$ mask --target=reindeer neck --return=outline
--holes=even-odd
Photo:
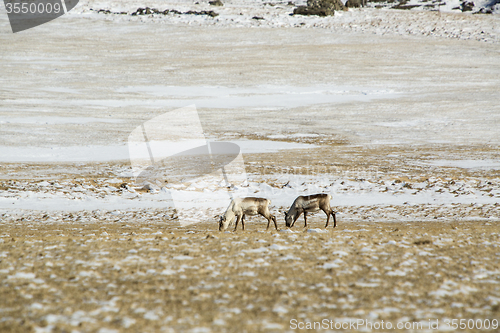
[[[230,209],[228,209],[225,214],[226,221],[231,221],[235,216],[234,212]]]

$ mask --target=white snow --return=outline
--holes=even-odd
[[[8,276],[7,279],[13,279],[11,280],[20,279],[26,279],[31,280],[35,279],[36,275],[34,273],[30,273],[18,272],[16,274]]]
[[[177,107],[181,98],[184,105],[195,104],[197,108],[227,108],[231,109],[244,108],[265,108],[270,110],[291,107],[300,107],[318,104],[327,104],[345,103],[355,101],[362,101],[367,102],[375,99],[399,97],[398,92],[391,90],[382,90],[371,87],[362,87],[323,85],[309,87],[266,85],[260,85],[252,88],[237,88],[218,86],[214,87],[208,86],[191,86],[187,87],[177,86],[134,86],[119,88],[116,92],[125,93],[140,93],[168,99],[157,99],[153,102],[156,107]],[[135,102],[140,105],[140,99]],[[311,136],[310,133],[302,136]]]
[[[34,147],[20,147],[4,146],[0,145],[0,162],[91,162],[89,161],[99,162],[119,160],[129,160],[129,151],[127,145],[88,145],[70,146]],[[240,148],[243,154],[267,153],[271,153],[289,149],[307,149],[316,148],[317,146],[311,144],[307,144],[288,142],[258,140],[236,140],[234,141],[223,141],[237,144]],[[155,144],[161,146],[163,142],[156,142]]]
[[[462,284],[456,282],[451,280],[445,280],[437,290],[429,292],[429,295],[433,295],[437,298],[457,295],[461,294],[466,295],[477,291],[477,288]]]
[[[272,311],[279,314],[284,314],[288,313],[288,311],[285,307],[278,305],[276,305],[274,306]]]
[[[468,159],[462,160],[443,160],[437,159],[426,163],[429,164],[439,166],[460,168],[467,169],[477,169],[492,170],[496,170],[500,169],[500,160],[493,160],[489,159],[481,160],[472,160]]]
[[[393,270],[395,271],[390,271],[386,272],[386,275],[391,276],[405,276],[408,274],[404,271],[400,270]]]
[[[341,266],[339,265],[335,262],[327,262],[329,263],[324,263],[322,267],[322,268],[327,269],[338,268]]]
[[[193,257],[186,255],[177,255],[179,256],[174,256],[173,259],[176,260],[181,260],[179,261],[188,260],[192,260],[193,258]]]
[[[283,4],[267,6],[253,0],[226,0],[224,6],[215,8],[201,1],[199,5],[184,1],[81,0],[76,8],[63,18],[38,28],[40,32],[56,34],[69,31],[74,37],[85,38],[101,33],[113,39],[135,31],[145,31],[153,36],[171,30],[185,37],[181,30],[200,26],[211,31],[241,31],[245,39],[236,34],[225,42],[231,47],[325,47],[333,45],[340,50],[350,51],[349,44],[370,50],[383,44],[384,55],[392,59],[365,57],[366,62],[373,61],[373,70],[358,71],[346,64],[349,59],[339,59],[334,76],[301,74],[280,59],[261,59],[274,62],[276,74],[251,80],[257,73],[237,79],[245,66],[230,74],[234,81],[217,82],[221,77],[210,80],[209,72],[201,71],[185,80],[168,81],[169,72],[178,72],[182,62],[161,60],[162,80],[150,80],[150,73],[138,76],[138,80],[107,80],[107,70],[100,75],[83,70],[92,63],[79,63],[86,56],[69,53],[48,58],[43,53],[22,54],[8,45],[19,43],[18,35],[2,34],[4,64],[33,74],[28,80],[18,71],[3,66],[2,103],[0,107],[0,162],[45,162],[55,174],[77,169],[62,162],[99,162],[122,161],[128,166],[129,155],[125,141],[132,128],[161,113],[191,104],[210,115],[232,116],[241,123],[210,136],[209,140],[234,142],[247,154],[283,153],[305,149],[311,152],[327,147],[321,143],[328,132],[349,140],[348,148],[396,145],[449,144],[476,144],[498,146],[499,134],[497,45],[500,34],[498,7],[493,8],[495,15],[475,15],[458,12],[460,1],[452,0],[437,8],[424,8],[428,2],[412,0],[406,4],[421,6],[407,11],[387,9],[393,4],[381,3],[385,8],[352,9],[326,18],[289,15],[294,7]],[[9,220],[26,213],[62,220],[61,212],[73,212],[84,215],[92,211],[112,212],[113,217],[120,218],[141,210],[168,210],[175,196],[175,207],[182,211],[179,218],[195,222],[207,220],[224,210],[232,196],[261,196],[271,198],[273,209],[288,207],[296,196],[321,192],[332,194],[335,207],[342,209],[344,221],[367,217],[380,219],[431,220],[436,217],[417,206],[436,208],[457,220],[472,218],[463,206],[457,214],[454,205],[484,205],[493,212],[487,218],[493,222],[499,219],[495,206],[500,198],[499,181],[487,177],[466,179],[452,186],[442,179],[432,179],[411,183],[394,183],[392,175],[376,170],[365,175],[329,172],[302,176],[278,170],[271,175],[253,173],[244,182],[227,189],[220,173],[188,184],[150,184],[151,192],[139,194],[139,189],[128,183],[129,190],[113,186],[130,180],[131,169],[111,169],[111,176],[97,178],[94,185],[78,186],[55,180],[23,182],[0,192],[0,212]],[[468,171],[498,171],[500,162],[493,154],[482,157],[436,155],[407,163],[430,169],[456,168]],[[182,10],[215,10],[220,14],[216,18],[181,14],[134,16],[96,13],[100,9],[131,12],[144,6]],[[392,57],[393,44],[414,42],[416,46],[428,41],[434,57],[423,63],[420,55],[409,52],[403,62],[396,62],[399,55]],[[238,140],[250,120],[269,113],[277,116],[265,119],[250,132],[263,140]],[[65,83],[76,70],[92,77],[93,84]],[[119,78],[124,67],[110,63],[105,66]],[[317,123],[305,126],[326,113],[335,123]],[[446,80],[446,75],[455,72],[460,78],[471,73],[470,80]],[[252,251],[284,250],[285,246],[274,245]],[[487,0],[474,1],[474,12],[487,5]],[[0,15],[0,29],[8,30],[6,15]],[[26,178],[19,170],[2,178]],[[289,113],[301,120],[290,125],[286,122]],[[456,49],[465,54],[462,59],[450,56]],[[470,58],[471,65],[462,66],[458,60]],[[307,233],[324,233],[323,229],[308,229]],[[419,251],[419,256],[433,256],[430,251]],[[488,72],[474,71],[484,63]],[[298,233],[297,230],[281,229],[281,233]],[[65,74],[45,75],[63,69]],[[408,246],[390,241],[386,245]],[[433,82],[432,77],[440,77],[443,82]],[[253,20],[252,16],[262,16],[265,20]],[[292,38],[276,38],[286,36],[296,30]],[[447,44],[451,39],[464,44]],[[36,74],[47,80],[35,81]],[[141,48],[133,45],[131,52]],[[478,279],[486,273],[477,272]],[[401,167],[396,173],[405,174]],[[434,95],[444,94],[441,100]]]
[[[47,125],[70,124],[84,124],[96,122],[111,123],[120,123],[125,121],[124,119],[112,118],[81,117],[56,117],[52,116],[38,117],[12,117],[4,116],[0,118],[0,124],[40,124]]]
[[[323,229],[316,228],[314,229],[308,229],[307,232],[310,233],[324,233],[328,232],[327,230]]]
[[[272,250],[282,251],[283,250],[289,249],[290,247],[277,244],[272,244],[273,245],[269,246],[269,249]]]
[[[409,0],[405,5],[416,6],[410,10],[400,10],[388,9],[399,3],[396,2],[369,2],[367,7],[359,9],[351,9],[346,12],[338,12],[332,17],[310,17],[298,15],[290,16],[294,7],[278,3],[274,6],[267,6],[251,0],[226,0],[223,7],[211,7],[205,2],[192,3],[184,1],[149,0],[141,2],[129,0],[118,1],[114,0],[82,0],[68,15],[72,17],[85,17],[113,22],[138,22],[154,24],[177,24],[201,26],[269,28],[293,27],[299,29],[315,28],[331,30],[335,32],[358,32],[381,35],[391,34],[408,35],[418,35],[430,37],[472,39],[476,39],[489,42],[498,42],[498,25],[492,24],[496,18],[486,18],[489,24],[480,24],[481,19],[472,17],[472,13],[476,13],[482,10],[491,10],[496,14],[500,13],[500,4],[491,6],[492,2],[488,0],[475,1],[471,12],[461,13],[461,0],[452,0],[438,3],[434,3],[418,0]],[[201,15],[180,15],[176,14],[135,16],[97,13],[98,9],[107,9],[113,12],[134,12],[137,8],[147,6],[161,10],[174,9],[184,12],[191,10],[213,10],[220,15],[214,18]],[[158,94],[158,89],[154,87],[149,90],[152,94]],[[304,5],[306,1],[300,0],[293,2],[297,5]],[[254,16],[262,17],[262,20],[253,20]],[[67,93],[79,94],[79,90]],[[376,5],[383,9],[374,9]],[[314,93],[314,91],[307,91],[303,93]],[[463,20],[464,16],[470,19]]]

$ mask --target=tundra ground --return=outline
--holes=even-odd
[[[180,228],[177,222],[163,219],[146,222],[131,219],[94,223],[64,220],[56,223],[36,222],[2,224],[0,287],[3,320],[0,324],[2,332],[161,332],[262,332],[295,331],[289,321],[312,322],[326,319],[338,322],[360,319],[373,322],[420,323],[423,331],[428,330],[429,320],[439,319],[440,329],[445,330],[445,319],[500,319],[499,226],[485,222],[375,222],[354,221],[347,223],[340,221],[337,228],[323,231],[323,216],[316,214],[307,230],[297,225],[291,230],[263,232],[265,223],[256,218],[249,219],[246,232],[219,233],[214,222],[195,224],[190,229]]]

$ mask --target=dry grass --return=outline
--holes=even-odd
[[[294,318],[300,321],[341,320],[346,318],[397,321],[427,322],[434,318],[498,318],[500,295],[498,267],[499,226],[482,222],[414,223],[352,222],[342,224],[324,233],[306,232],[296,226],[293,233],[281,232],[262,232],[264,227],[260,220],[250,219],[246,232],[218,233],[213,222],[200,223],[184,229],[174,222],[139,223],[133,220],[110,223],[23,223],[2,225],[0,292],[2,303],[0,332],[19,332],[49,331],[58,332],[96,332],[103,328],[114,329],[121,332],[190,331],[237,332],[265,332],[290,330],[290,320]],[[312,220],[311,228],[323,226],[323,217],[318,214]]]

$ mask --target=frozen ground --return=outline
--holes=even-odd
[[[152,193],[136,194],[143,187],[132,185],[126,144],[129,133],[143,122],[176,108],[196,104],[207,139],[241,142],[250,183],[238,193],[269,196],[276,208],[283,209],[299,194],[321,191],[331,193],[344,219],[387,216],[387,206],[395,205],[399,208],[389,216],[413,220],[450,216],[468,219],[468,205],[486,205],[479,218],[498,219],[499,128],[500,108],[498,102],[499,81],[498,48],[495,38],[481,41],[467,41],[450,37],[381,35],[376,30],[358,31],[341,25],[346,16],[365,21],[371,15],[385,15],[384,21],[394,23],[394,16],[412,25],[418,19],[426,24],[443,21],[436,13],[372,9],[352,10],[334,18],[294,17],[280,13],[274,23],[283,19],[330,22],[335,28],[282,27],[248,24],[210,23],[211,18],[193,15],[137,16],[106,15],[87,10],[92,7],[101,8],[103,3],[83,3],[68,17],[18,35],[2,34],[2,103],[0,107],[0,161],[4,162],[3,189],[0,206],[7,214],[31,211],[42,216],[62,208],[73,211],[163,208],[174,190],[183,208],[199,212],[192,204],[195,197],[200,197],[205,218],[212,217],[227,205],[227,191],[219,186],[220,176],[209,187],[198,184],[182,188],[157,185]],[[459,21],[470,27],[464,31],[475,31],[474,24],[496,30],[498,16],[443,13],[449,28]],[[274,11],[276,6],[245,6],[230,3],[222,8],[229,16],[236,10]],[[51,28],[51,24],[74,32],[70,38]],[[439,212],[431,215],[423,206],[431,206]],[[36,42],[39,33],[44,34],[44,42]],[[164,2],[164,6],[181,6],[173,2]],[[119,2],[132,8],[136,3]],[[362,213],[367,206],[375,208]]]
[[[18,332],[76,331],[80,332],[145,331],[251,331],[286,331],[290,318],[389,318],[395,321],[427,321],[433,318],[494,318],[498,313],[498,223],[500,219],[500,107],[499,16],[463,14],[446,7],[440,12],[418,9],[408,11],[369,8],[350,10],[328,18],[290,16],[293,5],[228,0],[223,8],[178,1],[82,1],[69,15],[34,29],[12,35],[2,7],[0,14],[0,161],[1,285],[6,301],[2,306],[0,326]],[[127,154],[126,140],[133,129],[151,118],[195,103],[207,140],[240,142],[248,180],[227,190],[220,172],[186,183],[134,184]],[[262,218],[249,218],[248,231],[219,235],[215,218],[227,207],[230,194],[269,197],[281,231],[265,233]],[[338,229],[320,232],[325,219],[320,213],[311,218],[312,227],[302,231],[302,218],[291,232],[284,229],[283,213],[297,195],[324,191],[333,195],[332,205],[338,212]],[[219,16],[175,14],[138,16],[98,13],[98,9],[129,13],[146,6],[162,9],[218,11]],[[178,212],[168,207],[174,196]]]

